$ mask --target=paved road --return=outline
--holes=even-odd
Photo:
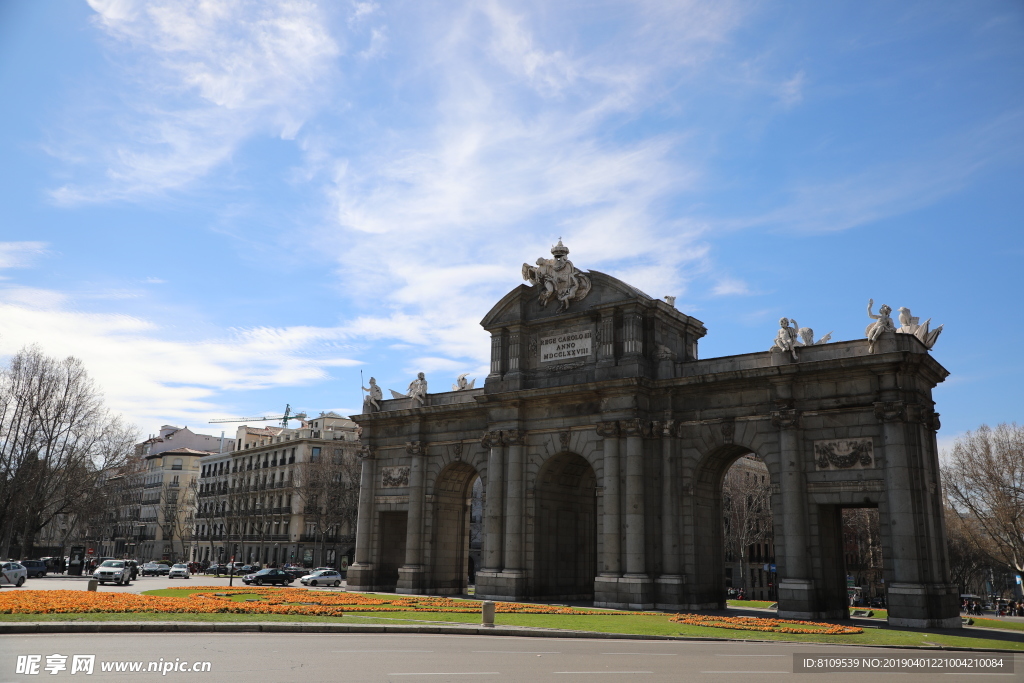
[[[49,654],[72,655],[96,655],[95,670],[86,681],[165,680],[220,682],[258,681],[262,683],[309,681],[396,681],[406,683],[453,681],[544,682],[572,683],[577,681],[708,682],[722,683],[772,681],[823,682],[838,679],[852,683],[897,680],[908,683],[936,680],[936,674],[904,674],[852,673],[835,674],[793,673],[793,653],[842,653],[848,656],[920,655],[921,652],[802,644],[562,639],[444,635],[181,634],[83,635],[58,636],[6,636],[0,643],[0,682],[70,678],[69,670],[53,675],[41,669],[38,676],[15,674],[17,655],[41,654],[43,667]],[[144,672],[151,661],[211,662],[209,673],[102,673],[103,662],[140,661]],[[982,677],[989,680],[1024,681],[1020,673]],[[941,681],[977,680],[979,676],[939,675]],[[1024,657],[1018,656],[1015,668],[1024,672]]]
[[[219,578],[213,575],[193,575],[191,579],[169,579],[165,577],[139,577],[126,587],[109,584],[97,587],[100,592],[129,592],[140,593],[144,591],[167,588],[178,588],[196,586],[229,586],[229,579],[224,576]],[[23,589],[48,590],[86,590],[89,577],[70,577],[62,575],[49,575],[28,579],[24,585]],[[20,590],[6,583],[0,591]],[[235,586],[244,586],[239,576],[235,576],[233,582]],[[290,587],[304,588],[297,579]],[[310,590],[340,590],[319,588]]]

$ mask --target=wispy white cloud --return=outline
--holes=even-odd
[[[0,269],[29,267],[35,263],[37,259],[46,253],[48,244],[44,242],[34,241],[9,241],[0,243]]]
[[[752,293],[747,283],[740,279],[724,277],[718,280],[712,289],[713,296],[725,296],[748,295]]]
[[[422,104],[416,126],[387,128],[367,153],[346,155],[333,161],[332,196],[337,224],[323,232],[342,256],[339,277],[358,300],[373,301],[376,309],[354,322],[353,333],[386,336],[407,344],[440,350],[458,362],[432,366],[452,370],[475,362],[484,367],[488,346],[476,321],[507,291],[518,283],[521,263],[543,255],[560,236],[571,249],[578,267],[608,270],[645,291],[685,294],[689,278],[706,269],[709,246],[702,238],[704,226],[669,217],[663,206],[668,198],[696,190],[703,170],[686,159],[689,131],[620,138],[613,134],[615,116],[639,116],[662,95],[660,79],[670,70],[676,79],[707,58],[739,21],[741,14],[728,4],[715,11],[687,2],[670,12],[644,2],[616,35],[615,49],[578,51],[539,34],[531,16],[496,1],[460,9],[459,20],[431,25],[433,51],[415,58],[431,64],[432,99]],[[325,165],[323,147],[305,138],[312,164]],[[366,254],[373,258],[353,259],[351,254]]]
[[[109,406],[139,424],[149,424],[174,418],[198,424],[224,411],[223,392],[308,385],[328,378],[327,368],[355,366],[359,361],[352,359],[348,333],[340,328],[290,327],[229,330],[217,338],[181,340],[173,337],[173,328],[149,319],[125,315],[78,310],[75,300],[57,292],[22,287],[0,289],[0,318],[5,321],[0,337],[0,356],[10,355],[27,344],[39,343],[48,354],[60,357],[70,355],[81,358],[104,391]]]
[[[134,108],[120,110],[101,131],[111,131],[108,138],[92,131],[89,122],[73,128],[66,139],[52,143],[49,150],[71,164],[83,156],[90,161],[88,179],[66,184],[51,192],[61,204],[131,198],[185,186],[228,160],[243,141],[257,133],[272,133],[292,139],[312,112],[323,103],[341,47],[328,30],[323,12],[314,3],[301,0],[261,3],[238,0],[214,3],[199,0],[144,2],[140,0],[88,0],[96,14],[94,24],[107,38],[107,47]],[[93,181],[95,164],[104,168],[99,181]]]

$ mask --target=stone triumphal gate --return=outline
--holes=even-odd
[[[878,507],[890,623],[909,626],[960,626],[958,596],[949,579],[938,467],[932,389],[948,375],[918,335],[900,334],[886,314],[870,339],[801,345],[794,332],[770,351],[698,360],[698,341],[707,331],[701,322],[605,273],[577,271],[560,242],[550,258],[522,268],[529,285],[520,285],[497,303],[481,322],[491,336],[491,367],[482,389],[461,382],[452,392],[427,394],[425,381],[390,400],[369,401],[358,421],[364,442],[355,561],[347,574],[350,589],[433,594],[464,594],[468,580],[471,487],[479,476],[484,486],[483,543],[475,594],[496,599],[593,600],[595,605],[689,610],[724,606],[722,481],[734,460],[752,452],[765,462],[771,477],[780,617],[837,619],[848,614],[840,512],[846,507]]]

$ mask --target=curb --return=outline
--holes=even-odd
[[[367,625],[294,622],[239,622],[229,623],[207,622],[0,622],[0,636],[17,635],[123,633],[287,633],[310,634],[350,634],[354,633],[458,635],[625,640],[659,640],[672,641],[776,643],[790,645],[800,642],[795,641],[630,634],[500,626],[495,627],[443,625]],[[829,647],[833,646],[935,651],[992,652],[1018,654],[1018,650],[945,646],[908,646],[865,644],[811,643],[801,643],[813,647]]]

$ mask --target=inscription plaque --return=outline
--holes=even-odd
[[[546,362],[563,361],[588,356],[592,353],[592,330],[576,330],[548,336],[540,337],[540,362]]]

